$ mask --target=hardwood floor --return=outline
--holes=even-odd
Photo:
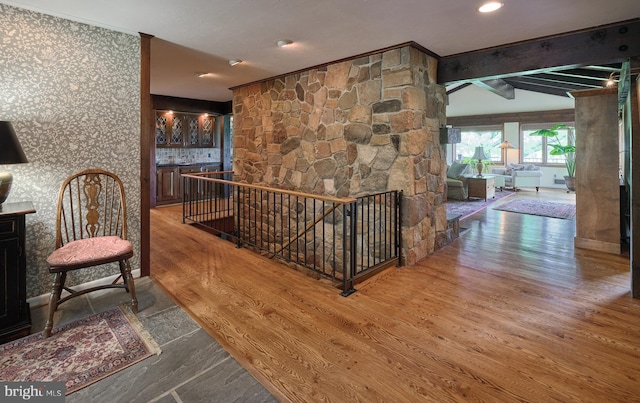
[[[461,223],[470,230],[457,240],[416,265],[391,269],[356,287],[359,291],[345,299],[330,282],[311,278],[181,222],[179,209],[172,207],[151,210],[151,275],[183,308],[273,394],[282,401],[385,401],[394,402],[435,401],[589,401],[640,401],[640,301],[630,298],[629,257],[574,249],[575,221],[508,213],[491,209],[475,214]],[[568,203],[576,196],[543,188],[540,192],[521,190],[515,197],[537,198]]]

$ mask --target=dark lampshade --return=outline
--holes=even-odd
[[[0,165],[5,164],[11,164],[24,163],[28,162],[25,154],[19,142],[11,123],[7,121],[0,121]],[[12,174],[8,172],[0,172],[0,204],[4,203],[8,196],[10,191],[13,179]]]

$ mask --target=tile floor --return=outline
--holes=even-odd
[[[138,318],[162,348],[162,353],[147,359],[67,396],[66,402],[185,402],[278,402],[255,378],[245,370],[211,337],[167,296],[149,277],[136,279],[136,291],[139,302]],[[86,294],[69,301],[60,307],[54,320],[56,326],[99,312],[128,301],[128,294],[119,288]],[[32,332],[42,331],[46,319],[47,306],[32,308]]]

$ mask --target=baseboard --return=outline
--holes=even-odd
[[[578,248],[593,250],[614,254],[622,254],[622,248],[620,243],[614,243],[584,238],[574,237],[574,246]]]
[[[82,290],[97,286],[110,284],[120,275],[115,275],[107,277],[74,286],[72,287],[78,290]],[[50,292],[45,294],[40,295],[27,299],[31,309],[39,306],[47,305],[49,302]],[[132,270],[132,274],[135,279],[140,277],[140,269],[135,269],[137,270]]]

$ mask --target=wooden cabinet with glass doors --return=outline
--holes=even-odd
[[[156,147],[174,147],[183,148],[187,147],[200,148],[215,147],[217,131],[217,119],[215,115],[205,114],[200,114],[166,111],[156,111],[155,118],[155,129]]]

